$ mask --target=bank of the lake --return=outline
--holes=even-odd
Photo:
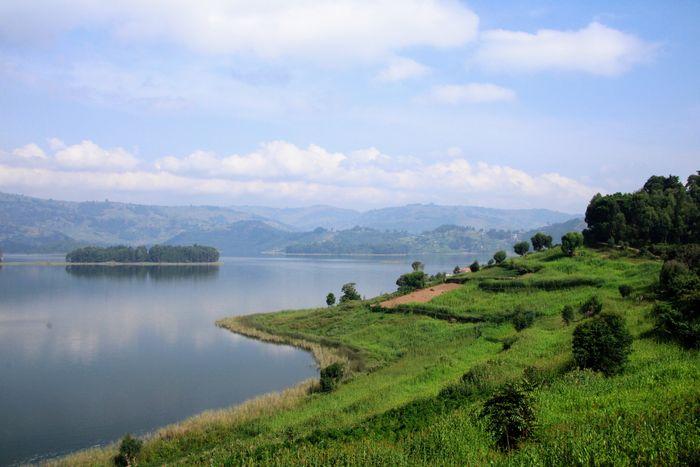
[[[566,257],[556,250],[533,254],[500,267],[486,268],[469,276],[460,287],[419,306],[388,310],[374,306],[380,299],[348,303],[338,306],[257,314],[220,320],[219,324],[241,334],[311,349],[315,346],[345,360],[353,369],[333,392],[302,394],[288,405],[247,420],[193,426],[172,436],[147,439],[138,459],[140,465],[185,464],[253,464],[276,465],[307,464],[373,464],[396,465],[435,464],[561,465],[566,464],[692,464],[700,451],[700,429],[696,421],[700,408],[700,361],[697,350],[687,350],[672,342],[655,338],[649,313],[654,304],[651,288],[659,275],[660,261],[638,257],[632,252],[582,249],[575,257]],[[573,327],[587,318],[579,316],[568,326],[560,316],[563,305],[578,306],[594,295],[600,298],[604,309],[622,316],[633,337],[632,352],[622,374],[609,377],[572,366],[571,345]],[[497,450],[479,415],[483,403],[500,385],[524,379],[528,385],[536,419],[536,432],[515,451]],[[519,331],[515,330],[508,314],[519,306],[534,313],[534,323]],[[114,449],[67,458],[63,461],[107,462]],[[630,286],[632,294],[624,298],[619,291],[620,284]],[[435,319],[452,314],[473,320]]]

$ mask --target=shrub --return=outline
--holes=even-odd
[[[115,465],[120,466],[126,466],[135,465],[137,457],[141,450],[143,443],[141,440],[133,437],[130,434],[126,434],[121,441],[118,454],[115,456],[114,461]]]
[[[329,392],[336,388],[340,382],[344,374],[344,365],[338,362],[336,362],[327,366],[320,371],[320,392]]]
[[[569,305],[565,305],[562,310],[561,313],[562,319],[567,326],[573,321],[574,317],[574,308]]]
[[[460,272],[460,268],[459,266],[455,266],[455,268],[453,270],[453,274],[459,274]]]
[[[480,269],[480,265],[477,259],[470,265],[470,268],[471,272],[478,272]]]
[[[583,235],[579,232],[570,232],[561,237],[561,248],[564,254],[568,256],[574,256],[575,250],[583,245]]]
[[[423,271],[424,267],[424,265],[422,262],[418,261],[414,261],[411,265],[413,271],[415,272],[419,271]]]
[[[357,291],[355,283],[346,283],[340,288],[343,293],[340,299],[340,303],[344,303],[348,301],[359,300],[362,298]]]
[[[327,294],[326,299],[326,303],[328,306],[332,306],[336,303],[336,299],[335,295],[331,292]]]
[[[418,270],[410,273],[403,274],[397,279],[396,284],[400,292],[409,292],[413,290],[424,288],[426,285],[426,274],[422,271]]]
[[[552,244],[552,237],[541,232],[538,232],[530,239],[534,250],[539,252],[545,248],[551,248]]]
[[[682,345],[688,348],[695,348],[700,347],[700,317],[696,309],[680,309],[668,303],[661,303],[656,305],[652,311],[652,315],[655,321],[655,329],[662,335],[670,339],[676,340]]]
[[[510,349],[515,342],[517,341],[518,337],[516,336],[508,336],[502,340],[502,351],[506,351]]]
[[[625,325],[623,318],[613,314],[605,313],[595,317],[591,320],[578,325],[573,333],[572,348],[574,359],[579,368],[583,369],[587,368],[604,373],[609,376],[620,372],[627,360],[628,356],[631,351],[632,338]]]
[[[625,298],[632,294],[632,290],[633,290],[631,286],[624,284],[618,287],[619,292],[621,296],[621,297]]]
[[[513,315],[512,320],[515,329],[519,332],[531,326],[533,324],[536,314],[532,311],[527,311],[521,307],[517,307]]]
[[[585,302],[580,306],[579,311],[582,314],[587,317],[598,315],[602,311],[603,305],[598,296],[592,296]]]
[[[495,253],[494,252],[493,258],[496,264],[501,264],[506,259],[507,255],[505,251],[501,250],[500,250]]]
[[[495,263],[494,259],[489,259],[487,265],[489,266],[491,266]]]
[[[515,244],[514,244],[513,248],[515,253],[521,256],[525,255],[529,250],[530,246],[529,242],[525,241],[522,241]]]
[[[516,449],[520,442],[530,436],[534,427],[535,418],[528,394],[519,387],[513,384],[508,384],[500,389],[490,398],[484,404],[480,417],[486,420],[487,429],[494,439],[498,447],[503,450]]]

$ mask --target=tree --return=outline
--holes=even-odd
[[[598,314],[602,311],[603,305],[601,301],[597,295],[593,295],[580,306],[579,311],[583,316],[589,317],[594,316]]]
[[[121,441],[118,454],[115,456],[114,461],[115,465],[124,467],[134,465],[136,464],[136,459],[142,448],[143,442],[140,440],[131,436],[130,434],[126,434]]]
[[[487,429],[495,440],[498,447],[503,450],[515,449],[521,441],[529,437],[534,427],[535,417],[528,394],[516,384],[507,384],[486,401],[479,416],[487,421]]]
[[[460,268],[459,266],[455,266],[455,268],[453,270],[453,274],[459,274],[460,272]]]
[[[507,255],[505,251],[501,250],[500,250],[495,253],[494,252],[493,258],[496,264],[501,264],[506,259]]]
[[[480,265],[477,259],[470,265],[470,268],[471,272],[478,272],[480,269]]]
[[[321,392],[329,392],[336,388],[344,376],[344,364],[337,362],[335,362],[322,369],[320,373],[320,388]]]
[[[533,248],[533,250],[537,251],[541,251],[545,248],[551,248],[552,244],[552,237],[542,232],[538,232],[533,236],[531,237],[531,241]]]
[[[487,264],[488,266],[492,266],[494,263],[495,262],[493,258],[491,259],[489,259]]]
[[[426,274],[422,271],[418,270],[413,272],[404,274],[399,277],[396,282],[399,291],[403,293],[409,292],[417,289],[421,289],[425,287],[426,283]]]
[[[561,239],[561,248],[564,253],[568,256],[574,256],[575,250],[583,245],[583,235],[579,232],[567,232]]]
[[[525,255],[529,250],[530,246],[529,242],[525,241],[522,241],[515,244],[514,244],[513,248],[515,253],[521,256]]]
[[[340,288],[343,294],[340,299],[340,303],[344,303],[349,301],[360,300],[361,298],[360,294],[357,292],[355,283],[346,283]]]
[[[617,315],[608,313],[602,313],[592,319],[579,324],[573,332],[572,348],[574,359],[579,368],[587,368],[604,373],[606,375],[613,375],[621,371],[631,352],[632,338],[625,325],[623,318]]]
[[[418,261],[414,261],[411,265],[413,271],[415,272],[419,271],[423,271],[424,267],[424,265],[422,262]]]
[[[331,292],[327,294],[326,299],[326,303],[328,306],[332,306],[335,305],[336,301],[336,299],[335,295]]]
[[[567,326],[573,321],[574,317],[574,308],[569,305],[565,305],[562,310],[561,313],[562,319]]]

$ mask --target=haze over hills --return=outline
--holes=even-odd
[[[580,229],[581,220],[572,220],[572,215],[544,209],[507,210],[467,206],[411,205],[371,210],[366,212],[320,205],[300,208],[273,208],[257,206],[224,207],[208,206],[158,206],[111,202],[75,202],[47,200],[20,195],[0,193],[0,248],[7,252],[64,252],[83,245],[132,245],[162,243],[177,244],[198,243],[217,247],[224,255],[253,255],[269,252],[296,254],[375,254],[477,251],[505,247],[531,229],[556,231],[555,239],[561,230]]]

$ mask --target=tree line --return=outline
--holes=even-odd
[[[639,247],[652,244],[667,243],[700,243],[700,171],[696,174],[689,176],[685,185],[675,176],[651,176],[640,190],[632,193],[617,193],[609,195],[595,195],[587,207],[585,219],[588,226],[583,233],[586,244],[591,245],[605,243],[613,245],[621,244]]]
[[[76,249],[66,255],[66,261],[72,263],[93,263],[106,262],[129,263],[149,262],[158,263],[177,263],[214,262],[219,261],[219,252],[216,248],[194,244],[196,245],[188,246],[155,245],[148,248],[144,246],[131,247],[125,246],[96,247],[92,246]]]

